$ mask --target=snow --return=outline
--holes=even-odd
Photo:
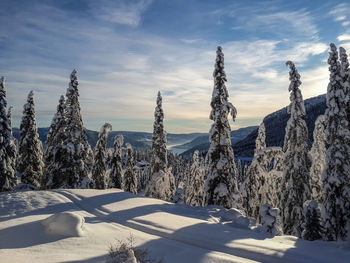
[[[84,231],[84,225],[85,221],[83,216],[69,212],[62,212],[64,213],[60,213],[52,215],[45,219],[41,222],[45,229],[45,232],[51,235],[65,236],[72,237],[78,237],[83,235]]]
[[[226,210],[218,206],[194,207],[179,205],[156,199],[135,195],[115,189],[102,190],[80,189],[70,190],[40,191],[24,191],[0,193],[0,254],[1,262],[37,262],[105,262],[107,258],[110,244],[114,244],[119,240],[126,240],[131,234],[134,238],[136,246],[149,250],[152,258],[159,259],[163,257],[167,263],[178,262],[319,262],[348,262],[350,255],[350,247],[344,242],[307,241],[290,236],[280,236],[276,237],[246,229],[233,227],[232,222],[226,220],[233,218],[243,218],[236,210]],[[47,234],[41,222],[48,218],[56,224],[62,226],[61,222],[66,222],[69,227],[81,226],[82,217],[85,221],[84,228],[84,235],[72,237]],[[63,220],[58,219],[63,216]]]

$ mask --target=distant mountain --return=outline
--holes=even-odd
[[[284,139],[285,133],[285,128],[290,115],[287,114],[287,107],[270,114],[265,117],[263,121],[265,125],[266,131],[266,142],[267,146],[283,146]],[[315,121],[318,116],[324,114],[326,107],[326,95],[322,95],[315,97],[311,98],[304,101],[306,110],[306,114],[305,119],[308,129],[308,145],[311,147],[313,140],[313,133]],[[249,134],[246,138],[240,141],[233,145],[235,156],[246,157],[252,157],[254,154],[255,144],[255,140],[257,136],[258,132],[258,128],[257,128]]]
[[[207,136],[200,136],[188,143],[174,147],[175,148],[179,148],[183,149],[187,148],[189,149],[180,154],[182,156],[186,158],[187,158],[193,155],[194,151],[197,150],[201,153],[204,153],[208,151],[210,145],[209,140],[209,134],[205,135]],[[258,126],[248,126],[250,127],[241,128],[237,130],[231,131],[231,141],[232,145],[242,140],[254,130],[256,130]]]
[[[113,131],[109,133],[107,144],[107,148],[113,148],[114,137],[118,134],[122,134],[124,137],[124,143],[130,143],[133,148],[140,149],[150,148],[152,141],[152,133],[144,132],[117,131]],[[199,136],[203,136],[204,133],[177,134],[176,134],[168,133],[167,136],[168,145],[174,145],[183,144],[188,142],[194,139]],[[98,131],[87,130],[88,141],[92,148],[94,148],[97,142],[98,138]],[[45,143],[47,135],[49,131],[48,127],[43,128],[38,128],[39,137],[43,144]],[[15,138],[19,141],[20,136],[20,132],[18,128],[13,128],[13,133]]]

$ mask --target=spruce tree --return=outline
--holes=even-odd
[[[259,218],[259,210],[264,201],[262,197],[265,187],[265,174],[267,173],[266,168],[267,164],[266,157],[267,157],[264,151],[266,148],[265,137],[266,139],[265,131],[265,127],[263,122],[259,127],[258,134],[256,141],[256,146],[253,160],[248,170],[245,181],[243,183],[240,190],[242,206],[248,216],[257,219]]]
[[[108,186],[108,177],[107,179],[106,174],[107,166],[106,168],[107,156],[107,142],[108,134],[112,129],[112,128],[111,124],[107,123],[105,123],[101,128],[98,136],[98,140],[95,149],[94,162],[92,174],[92,177],[94,181],[96,190],[97,189],[106,189]]]
[[[210,146],[205,160],[206,164],[205,179],[206,204],[211,205],[220,205],[226,208],[230,208],[234,205],[234,195],[237,191],[237,180],[238,172],[234,160],[234,153],[232,148],[230,136],[231,128],[227,117],[230,112],[233,119],[235,121],[236,113],[236,109],[228,100],[229,95],[225,85],[226,80],[226,75],[224,69],[224,55],[221,47],[217,47],[217,55],[213,74],[214,80],[214,85],[211,102],[211,107],[212,109],[209,118],[214,122],[211,127],[210,132]]]
[[[123,166],[122,155],[123,135],[118,134],[114,139],[114,147],[113,154],[111,162],[110,183],[111,187],[116,188],[122,189],[123,176],[123,172],[122,167]]]
[[[287,123],[283,149],[284,153],[283,159],[284,161],[284,168],[282,190],[282,203],[283,225],[283,233],[300,237],[302,230],[300,222],[304,221],[302,211],[303,207],[303,203],[311,197],[309,182],[311,161],[308,152],[307,137],[308,139],[308,132],[305,120],[303,118],[306,114],[304,103],[299,86],[301,85],[300,76],[294,65],[291,61],[287,61],[286,65],[290,67],[289,75],[290,85],[289,84],[290,98],[291,102],[287,110],[290,117]]]
[[[26,184],[30,184],[40,188],[43,178],[43,172],[44,168],[43,155],[42,144],[39,138],[37,130],[34,99],[33,97],[35,92],[31,91],[28,96],[26,105],[24,103],[24,108],[23,115],[20,127],[20,135],[19,150],[19,154],[17,162],[17,170],[21,176],[21,182]]]
[[[11,137],[13,135],[12,130],[12,109],[13,107],[11,106],[8,108],[7,117],[10,129],[10,131]]]
[[[123,181],[123,190],[126,191],[130,192],[134,194],[137,194],[137,180],[136,173],[137,167],[135,167],[135,164],[133,151],[131,146],[128,142],[126,145],[127,150],[126,157],[127,158],[126,167],[124,174]]]
[[[325,130],[324,126],[325,122],[325,115],[320,115],[315,122],[315,127],[313,133],[313,138],[314,142],[310,151],[310,155],[312,159],[312,164],[310,170],[310,183],[311,195],[312,199],[318,202],[322,202],[323,197],[322,190],[322,174],[325,168],[325,155],[326,151],[325,138]]]
[[[16,150],[16,146],[12,138],[10,121],[6,112],[7,102],[6,97],[5,82],[5,78],[1,76],[0,83],[0,161],[0,191],[8,191],[13,189],[17,183],[17,180],[15,174],[15,166]]]
[[[322,229],[320,210],[317,201],[313,200],[309,200],[304,203],[303,208],[304,222],[302,226],[303,227],[302,238],[306,240],[312,241],[322,239],[323,231],[323,227]]]
[[[326,141],[329,146],[326,151],[326,167],[322,176],[323,188],[323,200],[325,213],[324,214],[323,223],[325,231],[325,239],[330,241],[335,240],[345,240],[347,235],[347,223],[349,226],[350,196],[349,176],[350,170],[350,138],[349,123],[347,119],[347,105],[346,90],[341,74],[341,65],[338,60],[338,54],[336,46],[332,43],[330,47],[329,57],[328,61],[330,74],[330,81],[327,90],[327,106],[325,114],[326,122]]]
[[[65,118],[67,122],[66,127],[66,137],[63,143],[66,150],[65,162],[63,165],[65,176],[65,181],[62,187],[75,188],[83,188],[87,187],[86,182],[88,181],[88,177],[92,169],[93,159],[93,154],[87,139],[86,131],[83,125],[79,100],[78,84],[77,75],[77,71],[74,69],[70,76],[70,81],[66,96],[67,97],[66,104],[66,114]]]
[[[189,181],[187,185],[185,193],[186,197],[185,199],[185,203],[192,206],[204,206],[205,197],[204,188],[204,172],[202,168],[200,166],[199,158],[199,154],[198,150],[196,150],[193,155],[193,162],[190,169],[189,176]]]
[[[66,121],[65,118],[65,99],[63,95],[62,95],[57,106],[57,110],[52,120],[49,132],[46,139],[44,155],[45,169],[44,183],[43,187],[50,188],[56,188],[62,186],[61,180],[63,179],[63,174],[61,174],[61,166],[65,156],[65,151],[62,147],[62,144],[65,138]]]
[[[166,134],[163,123],[164,115],[162,107],[162,98],[160,92],[158,92],[157,100],[157,104],[154,115],[155,117],[153,133],[152,138],[152,147],[151,170],[151,179],[146,189],[145,195],[148,196],[162,199],[168,201],[172,200],[172,198],[175,192],[175,182],[174,177],[170,169],[168,169],[167,164]]]

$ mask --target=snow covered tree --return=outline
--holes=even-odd
[[[154,127],[152,138],[152,148],[151,171],[151,179],[146,189],[145,195],[148,196],[162,199],[168,201],[172,200],[172,198],[175,192],[175,182],[174,177],[170,169],[167,168],[167,159],[166,138],[166,134],[163,123],[164,115],[162,107],[162,98],[160,92],[158,92],[157,100],[157,104],[154,115],[155,116]]]
[[[186,194],[185,203],[192,206],[204,206],[205,197],[204,188],[204,172],[202,168],[200,166],[199,158],[199,154],[198,150],[196,150],[193,155],[193,162],[190,169],[189,177],[189,181],[185,192]]]
[[[98,140],[95,148],[94,163],[92,173],[92,177],[94,181],[96,190],[97,189],[106,189],[108,186],[108,177],[107,179],[106,174],[107,166],[106,168],[107,156],[107,142],[108,134],[112,129],[112,128],[111,124],[107,123],[105,123],[101,128],[98,136]]]
[[[310,183],[311,195],[312,199],[318,202],[322,202],[323,197],[322,190],[322,174],[325,168],[325,152],[326,152],[324,124],[325,124],[325,115],[320,115],[315,122],[315,127],[313,133],[313,138],[314,142],[310,151],[310,155],[312,159],[312,164],[310,170]]]
[[[66,96],[67,97],[66,104],[66,137],[63,143],[66,150],[65,159],[62,169],[65,178],[63,187],[76,188],[86,187],[86,181],[88,181],[88,177],[92,169],[93,159],[93,153],[87,140],[86,130],[83,125],[79,100],[78,84],[77,75],[77,71],[74,69],[70,76],[70,81]]]
[[[11,137],[12,135],[12,109],[13,107],[11,106],[8,108],[7,117],[10,129]]]
[[[330,47],[329,57],[328,61],[330,74],[330,81],[327,90],[327,106],[325,114],[326,122],[326,141],[329,146],[326,151],[326,167],[322,176],[323,188],[323,196],[324,212],[323,224],[325,231],[325,239],[330,241],[335,240],[345,240],[347,235],[347,223],[349,226],[350,216],[350,187],[349,183],[350,177],[350,138],[349,123],[347,119],[347,99],[345,93],[341,75],[341,66],[338,60],[338,53],[335,45],[332,43]]]
[[[43,187],[54,188],[61,186],[58,182],[61,178],[60,169],[60,162],[64,156],[62,156],[62,142],[64,141],[65,137],[66,120],[65,119],[65,99],[63,95],[62,95],[59,100],[56,112],[52,120],[49,132],[46,139],[44,155],[45,168],[44,183]]]
[[[282,199],[283,229],[283,233],[294,235],[300,237],[302,231],[300,222],[304,221],[302,211],[303,207],[303,203],[311,197],[309,182],[311,161],[308,152],[307,137],[308,139],[308,131],[305,120],[303,118],[306,114],[304,103],[299,86],[301,85],[300,76],[294,65],[291,61],[287,61],[286,65],[290,67],[289,78],[290,82],[289,89],[291,102],[287,110],[290,117],[287,123],[283,149],[285,153],[283,157],[284,163],[284,172],[282,188]]]
[[[266,147],[266,131],[265,127],[264,122],[262,122],[259,127],[258,131],[258,135],[255,142],[256,145],[255,150],[255,154],[261,150],[265,149]]]
[[[221,47],[218,47],[216,53],[217,57],[213,74],[214,80],[214,85],[211,102],[211,107],[212,109],[209,118],[214,121],[210,130],[210,147],[206,156],[205,180],[206,204],[211,205],[220,205],[226,208],[230,208],[234,206],[234,195],[237,191],[237,180],[238,172],[234,160],[234,153],[232,148],[230,136],[231,130],[227,116],[230,112],[234,122],[237,112],[235,108],[228,100],[229,95],[225,85],[226,80],[226,75],[224,69],[224,55]]]
[[[137,182],[136,171],[137,167],[135,167],[135,164],[133,151],[131,146],[128,142],[126,145],[127,150],[126,159],[127,157],[126,168],[124,173],[123,182],[123,190],[126,191],[130,192],[134,194],[137,194]]]
[[[27,102],[24,106],[23,116],[20,127],[20,135],[19,150],[19,154],[17,162],[17,170],[21,176],[21,182],[26,184],[30,184],[35,186],[39,188],[41,186],[43,179],[43,172],[44,168],[42,144],[39,138],[37,130],[34,99],[34,92],[30,91],[29,96],[28,94]]]
[[[317,201],[313,200],[309,200],[304,203],[303,208],[303,214],[305,219],[303,225],[302,224],[303,227],[302,238],[310,241],[322,239],[323,231],[322,225],[321,224],[321,220],[320,209],[319,209]]]
[[[124,141],[123,135],[118,134],[118,135],[114,137],[114,149],[112,158],[111,162],[110,183],[111,187],[116,188],[122,189],[123,176],[123,172],[122,165],[123,167],[122,155],[122,151],[123,139]]]
[[[9,117],[6,112],[7,102],[6,97],[5,82],[5,78],[1,76],[0,83],[0,161],[0,191],[7,191],[12,190],[17,183],[17,180],[15,176],[15,166],[16,150],[16,146],[12,137],[11,131],[12,131]]]
[[[266,169],[267,165],[266,157],[267,157],[264,151],[266,148],[265,137],[266,139],[265,131],[265,127],[263,122],[259,127],[258,134],[256,141],[256,146],[253,160],[248,170],[245,180],[241,186],[240,190],[242,206],[248,216],[258,219],[259,215],[259,209],[263,202],[262,197],[264,189],[265,179],[267,171]]]
[[[260,211],[261,220],[264,231],[271,234],[275,236],[278,236],[283,234],[280,217],[279,212],[280,214],[280,210],[277,208],[272,208],[269,204],[265,204],[261,206]]]

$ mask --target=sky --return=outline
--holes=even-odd
[[[327,63],[329,44],[334,43],[350,51],[350,4],[346,1],[291,1],[273,0],[269,1],[153,0],[66,0],[54,1],[0,0],[0,75],[6,76],[7,102],[13,106],[13,126],[19,127],[24,104],[30,90],[34,90],[38,127],[48,127],[55,112],[60,95],[65,94],[69,81],[69,76],[74,68],[78,70],[80,101],[85,128],[97,130],[106,122],[112,123],[113,130],[143,131],[152,132],[157,92],[161,90],[165,117],[164,124],[167,131],[173,133],[208,132],[211,124],[209,119],[211,94],[213,89],[213,73],[217,45],[222,46],[225,57],[225,70],[228,78],[227,87],[231,102],[238,110],[237,120],[230,123],[233,129],[259,124],[265,116],[289,104],[287,60],[293,60],[301,76],[302,84],[301,88],[304,99],[326,93],[329,76]]]

